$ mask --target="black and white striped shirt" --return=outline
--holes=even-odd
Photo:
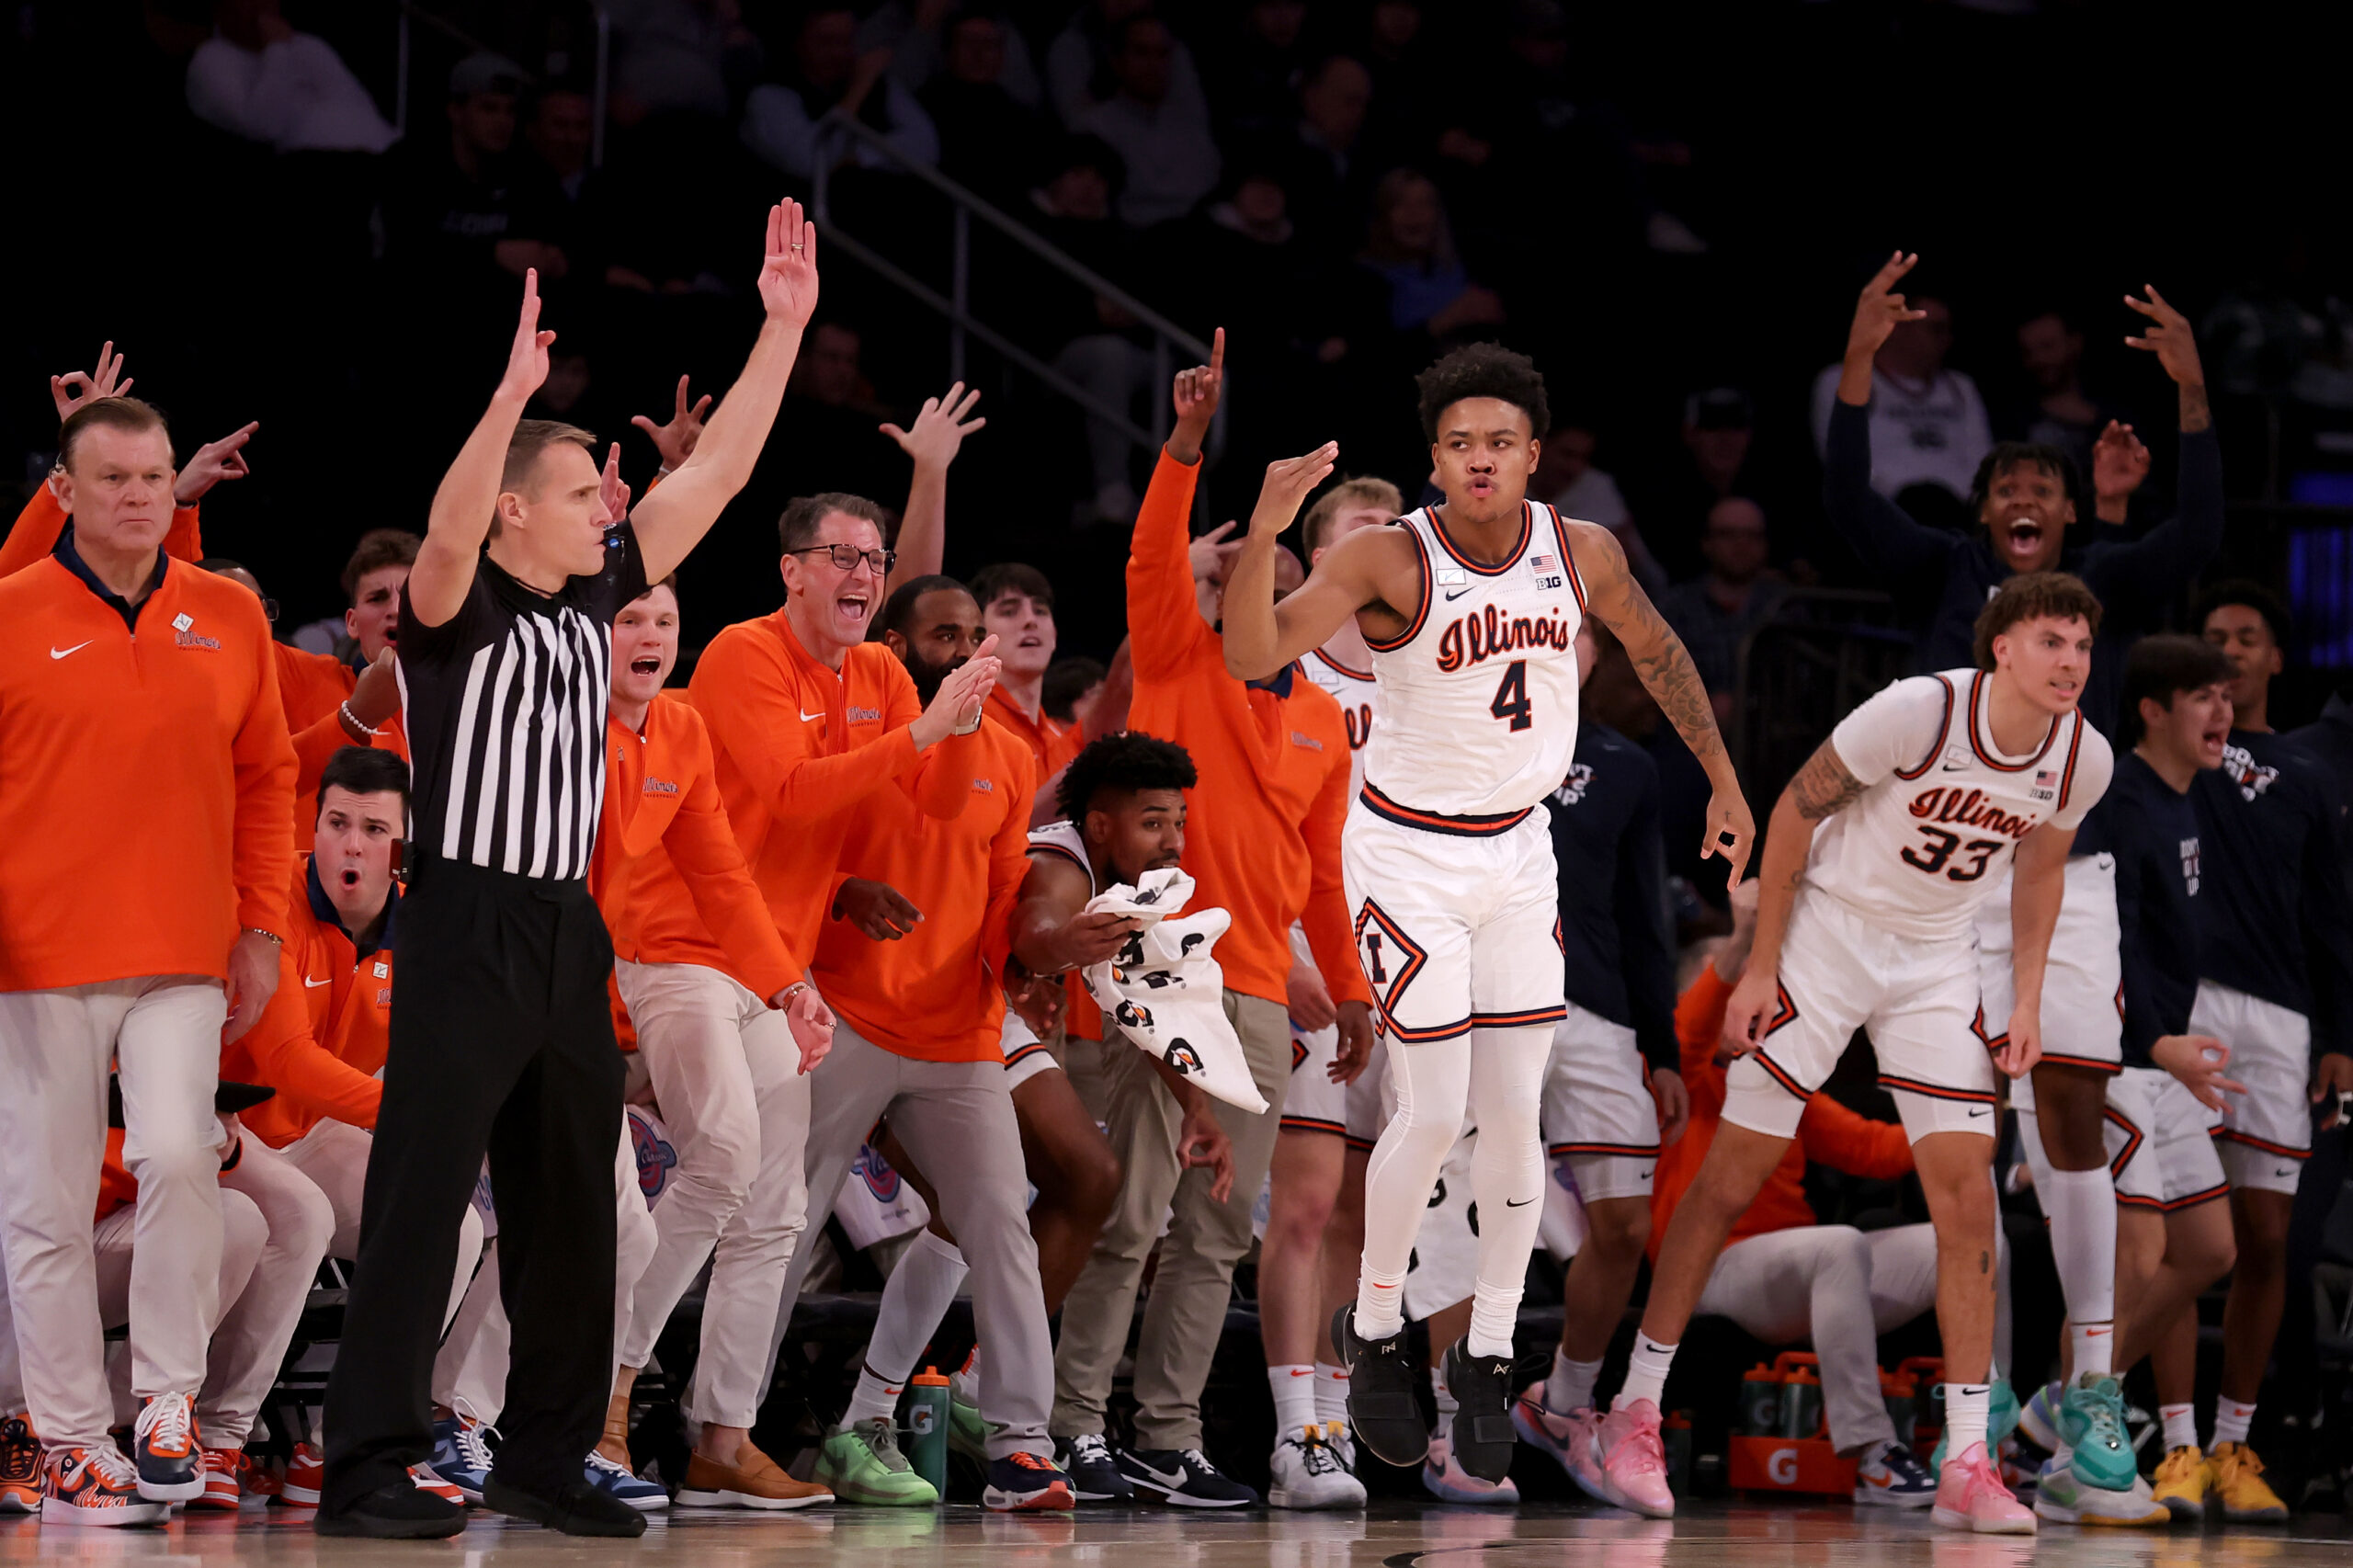
[[[547,597],[525,587],[484,554],[461,609],[445,624],[427,627],[415,619],[404,588],[397,663],[413,773],[412,842],[424,856],[544,880],[578,879],[588,871],[602,802],[613,619],[647,586],[633,529],[625,522],[608,538],[608,568],[595,577],[573,577],[561,593]]]

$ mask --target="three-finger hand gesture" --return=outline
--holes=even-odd
[[[2129,346],[2154,353],[2167,374],[2178,384],[2203,386],[2203,372],[2193,329],[2181,312],[2165,301],[2153,285],[2145,285],[2146,301],[2129,294],[2123,299],[2126,305],[2150,321],[2139,336],[2129,335],[2123,340]]]
[[[62,423],[85,403],[97,399],[129,394],[134,381],[122,376],[123,358],[115,352],[112,341],[104,343],[94,372],[70,371],[62,377],[52,376],[50,380],[53,403]]]
[[[919,466],[944,469],[953,462],[965,437],[985,426],[986,418],[970,416],[981,394],[977,388],[969,389],[960,381],[944,396],[926,399],[908,428],[884,422],[879,431],[892,439]]]
[[[649,415],[633,415],[631,424],[645,432],[656,446],[664,472],[675,472],[688,462],[699,441],[714,398],[707,393],[689,406],[689,377],[682,374],[677,383],[673,417],[669,422],[657,426]]]
[[[768,316],[794,328],[805,328],[814,311],[819,292],[814,224],[807,219],[800,203],[789,199],[769,210],[765,258],[756,286]]]
[[[1851,326],[1846,356],[1849,363],[1873,358],[1900,323],[1924,319],[1926,312],[1909,307],[1905,295],[1895,291],[1896,286],[1918,263],[1919,256],[1897,251],[1861,289]]]

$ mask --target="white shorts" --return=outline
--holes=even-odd
[[[1979,1003],[1979,972],[1972,935],[1935,943],[1893,934],[1833,896],[1806,885],[1796,895],[1781,955],[1779,998],[1760,1047],[1734,1061],[1728,1073],[1724,1119],[1773,1137],[1792,1138],[1812,1095],[1828,1079],[1858,1028],[1867,1028],[1881,1068],[1878,1083],[1891,1091],[1911,1142],[1939,1132],[1995,1133],[1997,1077],[1986,1044],[1972,1028]]]
[[[2218,1119],[2171,1074],[2158,1068],[2128,1068],[2109,1085],[2106,1137],[2119,1203],[2172,1212],[2227,1196],[2229,1183],[2211,1130]]]
[[[2191,1009],[2190,1031],[2213,1037],[2232,1050],[2227,1074],[2247,1086],[2244,1096],[2229,1096],[2215,1134],[2231,1186],[2293,1195],[2311,1145],[2310,1021],[2304,1015],[2217,983],[2201,980]]]
[[[2113,855],[2102,853],[2072,858],[2066,864],[2063,898],[2049,951],[2040,1012],[2044,1047],[2041,1061],[2116,1073],[2121,1065],[2122,985]],[[2015,999],[2010,883],[2006,879],[1980,909],[1977,923],[1981,1005],[1975,1028],[1991,1049],[2004,1045]]]
[[[1016,1011],[1008,1006],[1005,1014],[1001,1033],[1001,1044],[1007,1078],[1006,1082],[1008,1094],[1041,1072],[1061,1071],[1060,1062]]]
[[[1540,1124],[1548,1155],[1569,1160],[1579,1193],[1586,1201],[1650,1196],[1659,1147],[1659,1119],[1633,1030],[1572,1005],[1556,1028],[1543,1091]]]
[[[1563,1017],[1563,960],[1558,943],[1557,873],[1547,816],[1535,810],[1499,821],[1428,816],[1413,827],[1377,812],[1361,795],[1347,817],[1343,842],[1344,881],[1363,971],[1375,994],[1378,1018],[1386,1038],[1404,1045],[1460,1038],[1473,1028],[1549,1026]]]
[[[1291,1070],[1283,1100],[1279,1126],[1282,1131],[1324,1133],[1344,1138],[1350,1147],[1370,1151],[1387,1119],[1380,1090],[1386,1065],[1385,1045],[1377,1039],[1367,1067],[1351,1085],[1333,1083],[1328,1071],[1337,1052],[1337,1027],[1306,1031],[1292,1024]],[[1294,960],[1313,968],[1315,962],[1302,928],[1295,923],[1290,933]]]

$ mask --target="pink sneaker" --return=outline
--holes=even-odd
[[[1426,1489],[1444,1502],[1479,1506],[1516,1506],[1520,1498],[1515,1484],[1507,1478],[1497,1483],[1470,1475],[1452,1456],[1448,1438],[1433,1436],[1425,1458],[1422,1477]]]
[[[1934,1522],[1946,1528],[1988,1534],[2035,1534],[2038,1520],[2004,1485],[1989,1460],[1984,1446],[1979,1442],[1959,1455],[1948,1457],[1942,1468],[1933,1512]]]
[[[1598,1457],[1597,1439],[1602,1418],[1588,1406],[1563,1415],[1553,1413],[1544,1402],[1545,1384],[1534,1383],[1512,1404],[1513,1424],[1521,1439],[1553,1457],[1580,1488],[1597,1501],[1614,1506]]]
[[[1597,1439],[1607,1498],[1611,1504],[1653,1518],[1672,1518],[1676,1504],[1667,1482],[1660,1429],[1661,1415],[1654,1401],[1641,1400],[1625,1408],[1613,1408],[1599,1423]]]

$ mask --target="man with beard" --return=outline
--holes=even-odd
[[[1035,767],[1027,744],[985,718],[968,669],[995,674],[994,640],[982,636],[978,607],[955,581],[934,575],[903,585],[884,606],[884,629],[900,632],[906,675],[926,709],[942,694],[967,693],[956,708],[957,730],[969,737],[956,767],[970,781],[959,813],[929,812],[902,792],[878,790],[843,826],[838,868],[847,876],[819,934],[812,973],[838,1019],[831,1061],[813,1083],[805,1165],[811,1228],[822,1225],[868,1131],[886,1115],[913,1155],[941,1174],[941,1216],[980,1266],[973,1278],[975,1322],[991,1352],[981,1376],[979,1407],[989,1427],[985,1505],[995,1510],[1068,1509],[1075,1502],[1046,1434],[1052,1354],[1027,1208],[1028,1178],[1001,1047],[1007,923],[1024,874]],[[845,1497],[897,1502],[926,1501],[895,1446],[895,1385],[866,1381],[820,1471]],[[796,1256],[772,1344],[780,1346],[809,1260]]]

